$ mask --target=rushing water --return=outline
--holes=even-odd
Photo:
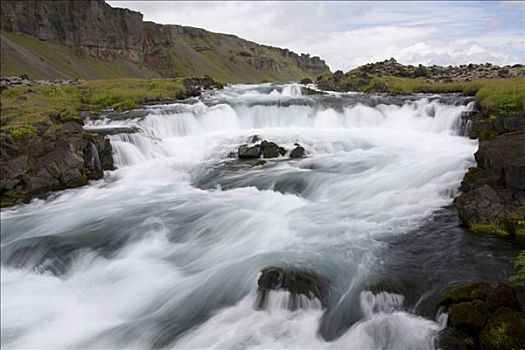
[[[433,349],[435,334],[442,328],[445,317],[436,317],[435,295],[454,283],[480,279],[499,279],[508,276],[509,261],[518,251],[510,243],[486,237],[473,237],[461,228],[450,204],[466,168],[472,165],[476,142],[462,136],[461,113],[473,107],[455,97],[410,96],[403,99],[354,94],[303,96],[298,85],[238,86],[179,104],[151,107],[146,117],[127,120],[108,118],[91,122],[92,126],[138,126],[142,132],[111,136],[117,170],[106,173],[105,178],[80,189],[64,191],[45,200],[2,211],[1,323],[3,348],[137,348],[304,349],[319,348],[362,349]],[[288,292],[273,292],[264,311],[255,307],[258,274],[266,266],[290,266],[315,271],[330,281],[328,305],[324,310],[318,301],[305,299],[297,311],[287,309]],[[254,167],[252,162],[240,162],[227,155],[256,134],[291,150],[297,142],[306,148],[307,158],[292,161],[285,156]]]

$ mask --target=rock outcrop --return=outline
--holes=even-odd
[[[85,185],[91,179],[100,179],[103,175],[103,170],[113,169],[112,149],[108,139],[101,135],[85,133],[82,129],[82,123],[78,120],[67,120],[60,123],[49,125],[44,123],[38,126],[33,134],[15,137],[7,133],[1,133],[0,148],[1,153],[0,190],[1,206],[8,206],[25,202],[37,196],[53,191]]]
[[[525,131],[518,131],[497,136],[494,140],[480,140],[479,148],[475,155],[477,167],[469,169],[462,182],[461,186],[462,194],[454,199],[454,203],[463,222],[474,232],[506,235],[521,240],[525,238],[525,226],[524,222],[525,214]]]
[[[525,286],[523,282],[511,284],[506,282],[493,283],[483,282],[460,285],[450,289],[441,296],[440,305],[446,308],[448,314],[447,327],[440,335],[439,344],[440,348],[447,349],[469,350],[473,349],[494,350],[520,349],[525,347],[525,334],[523,330],[525,326],[525,311],[520,303]]]
[[[462,82],[480,79],[500,78],[525,77],[525,65],[521,64],[498,66],[489,63],[483,64],[474,64],[444,67],[435,65],[426,67],[422,65],[416,66],[399,64],[395,59],[391,59],[380,62],[366,64],[344,73],[342,71],[338,71],[331,75],[323,75],[318,77],[316,82],[319,88],[323,90],[342,91],[358,91],[391,92],[388,84],[377,79],[384,77],[420,78],[425,82],[431,83],[436,82],[446,83],[457,82]]]
[[[22,33],[42,40],[63,42],[68,46],[76,48],[89,55],[107,60],[117,58],[123,58],[133,62],[141,62],[143,58],[144,32],[143,28],[142,13],[120,8],[114,8],[99,0],[77,1],[70,0],[62,1],[24,1],[4,0],[1,7],[1,28],[6,31]]]

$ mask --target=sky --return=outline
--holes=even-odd
[[[210,31],[237,35],[242,38],[262,44],[286,48],[298,53],[306,53],[323,58],[333,71],[340,69],[344,71],[366,63],[379,61],[393,57],[403,64],[444,65],[453,65],[490,62],[498,65],[525,63],[525,1],[484,1],[472,2],[454,1],[384,2],[380,1],[360,2],[322,1],[265,2],[259,1],[219,2],[117,1],[107,1],[111,6],[127,8],[142,12],[144,20],[167,24],[178,24],[203,28]]]

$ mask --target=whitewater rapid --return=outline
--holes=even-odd
[[[472,165],[476,142],[463,136],[462,112],[472,110],[472,104],[445,100],[438,96],[417,96],[393,101],[385,97],[341,94],[304,96],[299,85],[267,85],[235,85],[183,103],[148,107],[147,116],[133,119],[101,119],[88,122],[92,127],[135,126],[141,132],[110,136],[117,170],[106,172],[104,179],[2,212],[1,323],[3,348],[69,348],[282,349],[434,349],[436,333],[443,328],[444,320],[418,314],[402,293],[369,288],[393,277],[384,274],[390,241],[417,231],[439,208],[449,205],[467,168]],[[295,311],[287,310],[287,292],[274,292],[265,311],[254,307],[259,271],[271,265],[297,267],[314,271],[330,280],[330,295],[326,310],[314,301]],[[291,150],[299,142],[306,150],[307,158],[291,161],[287,155],[256,167],[227,156],[255,134]]]

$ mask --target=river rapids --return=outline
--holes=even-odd
[[[148,115],[132,119],[108,117],[87,122],[91,127],[134,126],[140,132],[110,136],[117,170],[106,172],[104,179],[1,212],[2,267],[1,339],[3,349],[60,348],[127,349],[131,348],[200,349],[435,349],[437,333],[444,327],[447,317],[436,309],[436,296],[451,285],[478,279],[497,280],[509,275],[508,262],[517,250],[509,243],[488,237],[474,237],[460,227],[455,210],[449,206],[467,168],[473,165],[477,142],[467,139],[462,113],[472,109],[472,103],[458,96],[419,96],[391,97],[357,94],[303,95],[304,87],[296,84],[232,85],[180,103],[147,107]],[[288,291],[271,292],[265,309],[256,308],[257,278],[266,266],[285,266],[313,271],[330,282],[326,307],[309,298],[296,309],[287,308]],[[306,158],[291,159],[286,155],[257,166],[228,156],[255,134],[290,150],[299,142],[306,150]]]

